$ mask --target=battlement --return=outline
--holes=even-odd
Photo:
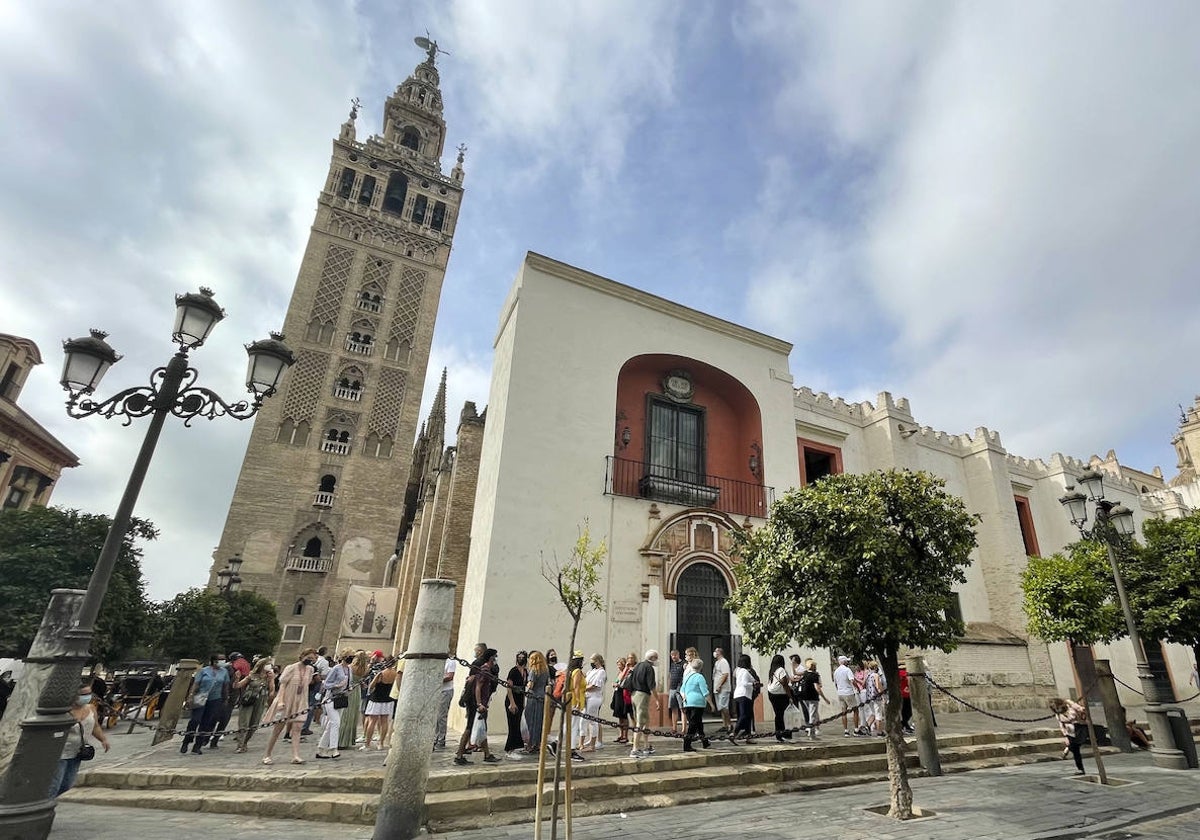
[[[887,391],[878,393],[876,404],[866,400],[856,403],[847,402],[843,397],[834,397],[826,392],[816,392],[806,386],[794,389],[794,402],[796,406],[842,415],[860,421],[879,410],[884,410],[902,415],[907,418],[912,418],[909,400],[904,397],[896,399]]]

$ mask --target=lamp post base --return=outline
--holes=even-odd
[[[1156,703],[1146,703],[1145,711],[1152,737],[1151,755],[1155,765],[1165,769],[1182,770],[1190,769],[1187,753],[1178,748],[1169,717],[1171,713],[1182,714],[1182,710],[1177,707],[1163,705]]]
[[[53,800],[43,800],[38,802],[24,803],[12,806],[0,805],[0,838],[7,840],[44,840],[50,833],[55,816],[55,804]]]

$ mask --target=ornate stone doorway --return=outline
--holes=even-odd
[[[731,657],[730,613],[724,606],[730,592],[724,575],[713,563],[698,561],[690,564],[680,573],[676,586],[676,632],[672,634],[671,646],[682,654],[687,647],[695,647],[705,664],[704,672],[711,688],[713,655],[714,649],[721,648],[727,658]]]

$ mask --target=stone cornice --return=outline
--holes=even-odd
[[[526,265],[556,277],[613,297],[669,316],[765,349],[785,355],[790,354],[793,344],[698,311],[649,293],[634,288],[530,251],[526,257]]]

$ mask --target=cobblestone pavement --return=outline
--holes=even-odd
[[[913,780],[916,805],[938,812],[934,818],[901,823],[863,811],[863,807],[886,803],[888,786],[881,782],[844,788],[584,818],[574,821],[574,835],[580,840],[622,836],[714,840],[748,836],[760,840],[1066,840],[1126,840],[1130,838],[1193,839],[1200,813],[1200,772],[1170,771],[1154,767],[1147,753],[1106,757],[1109,774],[1132,784],[1106,788],[1073,778],[1069,762],[1054,762]],[[371,837],[370,827],[238,818],[219,815],[99,807],[60,803],[52,840],[95,840],[115,836],[175,840],[184,832],[244,840],[286,837],[290,840],[328,840],[332,835],[347,840]],[[443,834],[449,840],[498,840],[532,837],[532,827],[526,824]]]

